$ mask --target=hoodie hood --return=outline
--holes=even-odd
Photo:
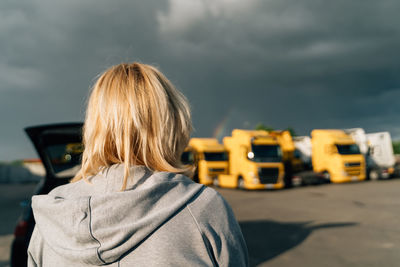
[[[57,188],[47,195],[33,196],[32,201],[32,207],[38,230],[46,243],[58,254],[74,261],[95,265],[108,264],[117,261],[125,254],[134,249],[168,220],[176,214],[204,189],[203,185],[197,184],[182,175],[164,172],[152,172],[146,168],[141,166],[132,167],[126,191],[119,191],[122,185],[123,175],[123,165],[113,165],[113,166],[90,178],[90,183],[82,180],[78,182],[62,186]]]

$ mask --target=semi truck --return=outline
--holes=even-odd
[[[219,143],[217,139],[213,138],[191,138],[188,146],[185,150],[181,157],[184,164],[194,164],[196,167],[194,175],[193,180],[202,184],[209,185],[213,184],[219,174],[226,174],[228,170],[228,162],[227,153],[223,145]]]
[[[347,134],[343,130],[327,129],[316,129],[311,132],[312,154],[312,164],[315,172],[322,172],[327,180],[334,183],[340,183],[354,181],[363,181],[366,177],[366,169],[364,156],[361,154],[358,146],[351,136]]]
[[[282,151],[277,137],[270,134],[266,131],[262,130],[250,130],[234,129],[231,136],[224,137],[223,141],[225,148],[228,152],[229,157],[228,164],[228,174],[223,174],[218,176],[218,185],[222,187],[248,189],[279,189],[284,187],[284,166],[282,160]]]

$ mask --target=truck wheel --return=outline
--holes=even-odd
[[[323,173],[323,177],[327,183],[330,183],[331,181],[331,177],[329,172],[328,171],[324,171]]]
[[[379,174],[377,170],[371,170],[369,174],[370,181],[371,180],[378,180],[379,178]]]
[[[242,190],[245,189],[244,181],[242,176],[239,176],[237,184],[237,188]]]

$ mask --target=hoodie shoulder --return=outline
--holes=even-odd
[[[237,224],[234,214],[230,206],[224,198],[215,190],[209,187],[205,187],[201,194],[188,205],[193,215],[199,223],[208,223],[206,222],[215,223],[220,223],[221,220],[229,219],[231,221]]]
[[[90,188],[94,186],[92,185],[87,182],[83,180],[59,186],[55,188],[48,193],[49,196],[60,197],[66,197],[70,198],[74,197],[87,196],[91,194],[92,189]]]
[[[220,266],[248,266],[248,254],[246,245],[239,225],[230,206],[222,196],[212,188],[206,187],[197,198],[192,201],[188,206],[193,217],[197,224],[209,251],[215,262]]]

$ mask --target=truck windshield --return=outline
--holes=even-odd
[[[337,149],[339,154],[343,155],[347,155],[360,154],[360,152],[359,147],[355,144],[352,144],[348,145],[336,145]]]
[[[204,159],[207,161],[227,161],[228,159],[228,157],[226,152],[204,152]]]
[[[280,162],[281,160],[281,149],[279,145],[256,145],[252,144],[252,152],[248,153],[252,156],[249,159],[256,162]]]

